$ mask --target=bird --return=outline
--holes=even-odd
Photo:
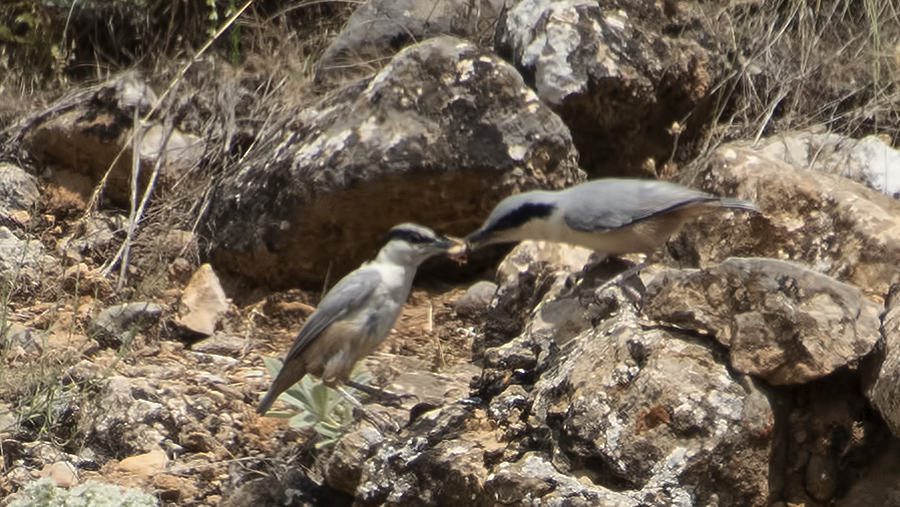
[[[443,254],[453,257],[461,255],[465,250],[464,244],[460,239],[439,235],[429,228],[411,223],[404,223],[391,228],[375,257],[341,279],[325,296],[300,329],[286,355],[281,369],[256,409],[258,414],[265,414],[280,395],[308,374],[320,378],[325,385],[336,389],[346,398],[350,395],[340,386],[348,385],[371,394],[388,394],[376,389],[350,381],[350,375],[356,363],[370,354],[389,334],[411,290],[412,282],[419,265],[430,257]],[[360,406],[351,395],[349,399],[356,407]]]
[[[672,236],[676,235],[687,222],[715,209],[726,208],[758,213],[760,209],[752,202],[736,198],[720,197],[674,183],[655,180],[608,178],[589,181],[560,191],[539,190],[522,193],[505,198],[495,207],[481,227],[466,237],[467,249],[474,250],[492,244],[536,240],[559,242],[585,247],[605,256],[615,256],[632,253],[646,254],[648,259],[609,282],[617,283],[639,272]]]

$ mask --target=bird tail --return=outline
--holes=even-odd
[[[256,409],[256,413],[263,415],[268,412],[272,405],[278,398],[281,394],[290,388],[307,373],[301,361],[295,360],[293,365],[290,361],[285,363],[273,382],[268,391],[262,399]]]
[[[756,204],[750,201],[734,198],[725,197],[718,200],[721,207],[733,209],[738,209],[750,212],[760,213],[760,211]]]

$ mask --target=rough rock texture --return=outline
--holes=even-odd
[[[99,183],[121,150],[125,148],[109,175],[105,190],[106,195],[120,203],[128,203],[131,195],[132,159],[131,146],[125,146],[134,123],[134,114],[143,115],[156,100],[156,95],[135,73],[126,73],[113,80],[73,97],[66,97],[38,117],[25,133],[24,141],[29,150],[41,163],[58,168],[64,168],[75,174],[85,176],[94,184]],[[148,183],[157,161],[161,156],[165,157],[157,188],[164,188],[200,161],[204,149],[199,139],[174,129],[166,141],[164,126],[152,123],[142,134],[139,147],[141,163],[140,183],[142,189]]]
[[[774,417],[768,401],[749,377],[736,376],[727,366],[722,348],[714,340],[657,328],[641,328],[633,302],[619,288],[598,290],[609,274],[599,270],[573,278],[566,264],[587,251],[527,241],[507,258],[494,304],[500,306],[530,300],[523,308],[528,320],[520,337],[484,350],[484,376],[474,383],[480,397],[460,399],[414,417],[400,436],[389,436],[367,451],[358,448],[365,442],[354,436],[353,456],[367,455],[355,493],[358,505],[470,504],[475,505],[703,505],[718,501],[722,505],[767,505],[768,465]],[[539,322],[552,314],[557,331]]]
[[[18,166],[3,161],[0,165],[0,179],[3,183],[0,187],[0,224],[9,225],[18,221],[10,214],[16,211],[24,213],[24,217],[28,217],[33,210],[33,206],[38,202],[40,196],[38,191],[36,179]]]
[[[756,201],[763,213],[755,216],[722,215],[702,217],[685,228],[685,233],[676,246],[676,254],[693,265],[706,266],[733,256],[768,257],[794,261],[857,287],[868,295],[883,297],[889,285],[900,273],[900,202],[845,178],[797,168],[759,152],[739,146],[727,145],[716,150],[709,159],[683,175],[682,183],[721,195],[731,195]]]
[[[54,278],[59,275],[59,263],[46,253],[40,241],[34,239],[30,240],[21,239],[6,227],[0,226],[0,278],[4,278],[15,284],[18,290],[32,290],[41,284],[43,280]]]
[[[183,292],[179,306],[179,316],[178,323],[189,330],[204,336],[210,336],[215,332],[217,324],[221,318],[229,309],[229,303],[212,266],[203,263],[193,274]]]
[[[332,280],[354,268],[371,255],[385,231],[400,222],[415,220],[445,233],[466,234],[475,228],[498,200],[518,190],[564,187],[583,180],[583,173],[577,168],[571,139],[565,126],[525,85],[516,70],[493,55],[459,39],[442,36],[405,49],[371,80],[349,85],[315,109],[303,111],[286,131],[261,134],[264,146],[222,179],[207,213],[214,267],[221,272],[237,273],[275,288],[321,281],[330,271]]]
[[[356,9],[344,28],[332,41],[318,61],[316,71],[316,80],[323,81],[345,79],[370,73],[381,66],[382,62],[407,45],[441,35],[452,35],[475,42],[486,41],[492,37],[497,19],[504,4],[503,0],[444,0],[437,2],[429,0],[374,0],[362,4]]]
[[[708,43],[707,19],[697,5],[683,10],[671,3],[622,1],[599,3],[587,0],[522,0],[512,5],[498,28],[497,51],[512,60],[544,101],[552,105],[569,127],[579,151],[582,167],[592,175],[634,174],[653,175],[656,167],[670,158],[676,134],[687,140],[699,132],[700,123],[679,126],[690,111],[694,119],[704,118],[703,109],[717,78],[725,68],[724,60],[699,42]]]
[[[859,139],[851,138],[837,134],[802,131],[787,133],[765,139],[753,148],[763,153],[799,168],[807,168],[815,171],[838,175],[854,180],[889,196],[896,197],[900,194],[900,153],[890,145],[890,139],[874,135]],[[751,147],[750,143],[739,143],[747,147]]]
[[[116,247],[115,240],[124,238],[127,219],[123,214],[105,212],[94,214],[82,221],[77,222],[70,232],[58,242],[56,250],[58,254],[73,262],[80,262],[85,258],[92,258],[100,264],[110,253]]]
[[[871,351],[880,336],[880,306],[864,298],[858,289],[792,263],[770,259],[732,259],[702,270],[666,271],[657,274],[648,286],[643,309],[646,317],[697,332],[712,335],[730,350],[730,365],[737,371],[754,375],[776,385],[807,382],[831,373],[840,367],[857,362]]]
[[[765,505],[770,432],[774,421],[767,401],[748,380],[733,379],[725,365],[718,362],[709,346],[668,332],[646,332],[635,326],[604,326],[561,351],[565,360],[544,373],[536,386],[532,427],[546,417],[548,426],[561,432],[560,445],[575,469],[584,469],[595,482],[614,490],[631,489],[643,500],[673,505],[693,505],[715,496],[729,505]]]
[[[883,348],[880,352],[883,358],[881,364],[874,373],[874,381],[867,387],[866,396],[881,414],[895,436],[900,436],[900,298],[895,287],[887,303],[887,311],[883,318]]]

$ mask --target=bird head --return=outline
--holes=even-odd
[[[508,197],[499,203],[481,227],[466,238],[468,248],[474,250],[491,244],[517,242],[529,239],[542,239],[541,231],[545,222],[556,209],[555,199],[556,192],[534,191]]]
[[[441,235],[426,227],[410,223],[405,223],[393,227],[387,234],[378,255],[378,258],[405,265],[417,266],[432,256],[443,254],[453,257],[461,255],[465,252],[464,244],[461,240]]]

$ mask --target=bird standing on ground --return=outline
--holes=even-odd
[[[285,358],[282,368],[257,408],[258,413],[265,414],[278,397],[308,373],[321,378],[324,384],[337,389],[346,396],[340,386],[348,384],[359,388],[348,379],[355,364],[370,354],[388,335],[410,293],[413,279],[418,266],[427,259],[438,254],[452,254],[454,249],[462,250],[462,241],[442,236],[425,227],[409,223],[396,226],[390,230],[377,256],[343,278],[323,299],[301,328]]]
[[[531,191],[509,197],[499,203],[481,227],[466,238],[468,248],[475,249],[494,243],[518,242],[524,240],[545,240],[582,246],[606,255],[620,255],[628,253],[643,253],[648,255],[648,260],[617,278],[617,282],[637,272],[649,261],[649,256],[656,252],[690,220],[715,209],[728,208],[759,212],[753,202],[732,198],[724,198],[665,181],[609,178],[590,181],[561,191]]]

